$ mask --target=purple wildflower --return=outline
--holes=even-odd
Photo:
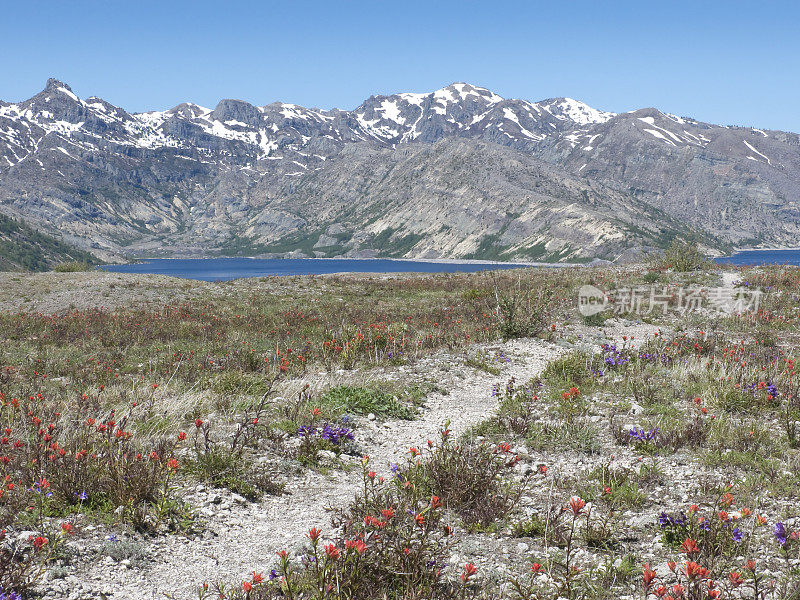
[[[787,542],[787,534],[786,529],[784,523],[780,522],[776,522],[774,526],[774,535],[777,541],[780,545],[785,546]]]

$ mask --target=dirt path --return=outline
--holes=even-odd
[[[205,503],[201,510],[207,526],[202,538],[188,539],[181,536],[168,536],[154,541],[150,548],[151,563],[145,570],[129,569],[125,563],[101,558],[84,572],[52,584],[66,583],[66,593],[81,591],[75,597],[106,595],[121,600],[143,600],[170,596],[180,600],[195,598],[197,586],[205,580],[243,581],[254,571],[267,573],[274,564],[275,552],[301,542],[308,527],[315,526],[330,532],[329,507],[344,507],[360,489],[361,469],[355,468],[347,472],[339,470],[329,474],[309,473],[298,481],[290,483],[290,493],[280,497],[267,497],[259,503],[237,501],[228,494],[214,491],[218,504]],[[525,339],[495,346],[511,359],[497,376],[472,370],[447,394],[433,393],[428,396],[423,413],[415,421],[396,421],[379,424],[369,423],[359,429],[359,434],[376,470],[387,473],[389,461],[401,461],[411,446],[419,445],[436,437],[441,426],[449,419],[455,436],[491,415],[497,409],[497,402],[490,393],[495,383],[505,384],[511,376],[523,383],[540,374],[548,362],[565,350],[557,346],[538,340]],[[203,497],[208,498],[210,492],[201,492]]]
[[[155,539],[149,546],[150,561],[146,569],[130,568],[124,562],[102,557],[85,569],[64,579],[51,582],[57,593],[62,585],[64,594],[49,597],[89,598],[106,597],[116,600],[144,600],[169,597],[181,600],[195,599],[197,587],[204,581],[243,581],[254,572],[267,573],[275,563],[275,552],[301,544],[309,527],[316,526],[327,532],[331,530],[328,507],[344,507],[360,489],[361,478],[360,467],[348,471],[336,470],[328,474],[310,472],[289,483],[289,495],[265,498],[259,503],[245,502],[224,491],[208,490],[193,493],[186,499],[199,506],[207,525],[202,536],[192,539],[176,535]],[[566,351],[561,347],[536,339],[521,339],[491,346],[511,359],[497,376],[471,369],[446,394],[432,393],[427,398],[423,413],[415,421],[393,421],[385,423],[362,423],[357,434],[376,471],[387,474],[389,461],[401,462],[411,446],[418,446],[435,437],[447,419],[455,436],[495,413],[498,401],[490,395],[494,384],[505,384],[512,376],[521,384],[539,375],[549,361]],[[622,342],[622,336],[636,336],[635,346],[647,340],[658,327],[628,322],[590,331],[595,338]],[[587,334],[583,341],[592,346]]]

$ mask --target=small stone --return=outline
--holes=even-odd
[[[316,458],[321,461],[327,461],[331,462],[336,460],[336,455],[333,451],[327,450],[319,450],[316,455]]]
[[[367,416],[368,420],[371,421],[375,421],[376,419],[376,415],[373,413],[369,413]]]

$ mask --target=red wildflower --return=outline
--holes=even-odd
[[[570,500],[569,505],[571,509],[574,516],[577,516],[581,514],[582,510],[585,506],[586,502],[581,498],[577,496],[573,496]]]
[[[649,564],[643,564],[643,585],[646,591],[653,585],[653,583],[656,578],[656,571],[652,570]]]
[[[695,541],[689,538],[687,538],[682,544],[682,551],[689,555],[701,552]]]
[[[32,544],[35,550],[38,551],[49,542],[48,538],[41,536],[29,536],[29,540]]]
[[[477,569],[473,563],[467,563],[464,568],[464,570],[461,576],[462,581],[466,583],[469,579],[471,577],[477,573]]]
[[[693,561],[688,561],[684,568],[690,580],[698,579],[702,579],[708,575],[708,570],[704,567]]]

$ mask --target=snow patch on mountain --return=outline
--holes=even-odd
[[[616,113],[606,112],[595,109],[579,101],[569,98],[563,98],[541,106],[545,110],[549,112],[556,118],[560,120],[570,120],[577,124],[582,126],[594,124],[604,123],[616,116]]]

